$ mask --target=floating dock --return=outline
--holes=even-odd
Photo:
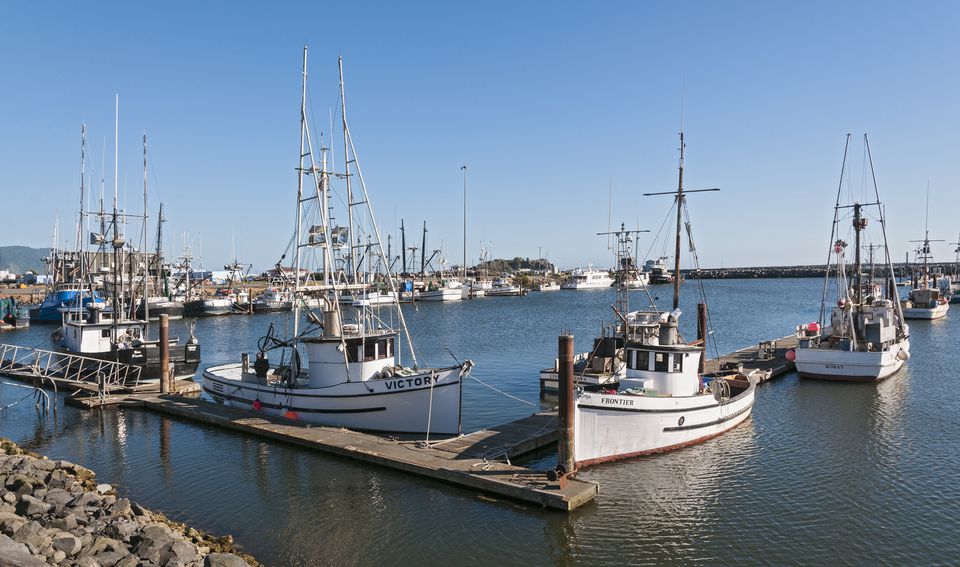
[[[705,362],[704,372],[709,373],[716,372],[725,367],[742,365],[744,374],[754,370],[769,370],[770,374],[767,380],[776,378],[795,370],[795,366],[793,362],[787,360],[786,352],[797,347],[799,340],[794,333],[774,340],[764,341],[753,347],[747,347]]]
[[[136,394],[123,401],[123,407],[137,406],[168,415],[283,442],[406,472],[494,495],[562,511],[571,511],[593,500],[598,493],[598,484],[571,478],[561,482],[548,480],[544,471],[537,471],[511,464],[510,459],[537,449],[554,445],[557,438],[557,413],[542,412],[497,427],[427,444],[414,439],[406,440],[395,437],[322,426],[312,426],[247,410],[233,408],[199,399],[168,395],[158,396]]]

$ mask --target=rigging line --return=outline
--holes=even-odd
[[[474,380],[496,392],[501,394],[507,397],[525,404],[535,407],[539,407],[538,403],[531,402],[515,396],[510,394],[491,385],[478,378],[475,374],[471,372],[468,377]]]
[[[664,220],[653,239],[650,246],[645,254],[644,261],[650,259],[650,254],[653,249],[657,244],[664,229],[667,223],[673,215],[673,206],[671,206],[664,219]]]

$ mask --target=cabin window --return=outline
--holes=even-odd
[[[368,361],[374,360],[377,358],[376,353],[377,341],[366,341],[363,345],[363,349],[364,353],[363,360]]]
[[[668,355],[665,353],[655,353],[654,370],[656,372],[668,372]]]
[[[649,370],[649,352],[645,351],[633,351],[633,362],[632,368],[639,370]]]
[[[110,336],[110,329],[102,329],[101,332],[101,337],[104,338],[109,338]]]
[[[679,354],[674,354],[672,358],[672,372],[682,372],[683,362],[683,357]]]

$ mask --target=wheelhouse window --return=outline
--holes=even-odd
[[[639,370],[649,370],[649,351],[632,351],[631,356],[631,368]]]
[[[102,329],[101,332],[101,337],[104,338],[109,338],[110,336],[110,329]]]
[[[659,372],[668,372],[668,357],[667,353],[659,353],[655,353],[654,367],[654,371]]]
[[[679,353],[675,353],[672,357],[672,372],[682,372],[683,362],[683,356]]]

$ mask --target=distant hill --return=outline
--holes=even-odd
[[[41,259],[49,254],[49,248],[34,248],[22,246],[0,246],[0,269],[5,269],[20,274],[26,271],[31,270],[40,273],[44,271],[44,265]]]

